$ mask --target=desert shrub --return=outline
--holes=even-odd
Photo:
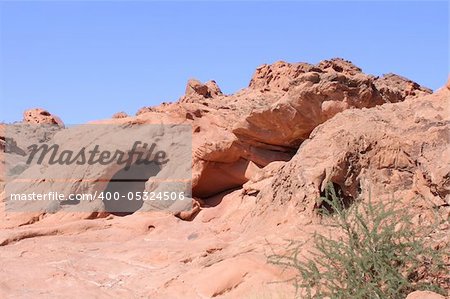
[[[436,250],[426,246],[424,236],[430,233],[423,227],[417,228],[411,222],[411,214],[405,209],[396,208],[395,203],[373,203],[372,201],[355,203],[348,207],[343,199],[330,184],[321,200],[323,204],[320,212],[328,225],[334,226],[334,236],[328,237],[317,233],[312,236],[314,248],[307,257],[302,254],[302,244],[292,241],[287,254],[281,255],[274,254],[269,256],[269,262],[294,269],[296,274],[293,280],[297,289],[297,294],[304,298],[404,298],[409,293],[415,290],[431,290],[445,295],[444,287],[445,266],[443,260],[444,249]]]

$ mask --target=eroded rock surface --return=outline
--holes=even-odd
[[[78,297],[209,298],[291,298],[295,291],[289,284],[272,282],[291,278],[293,274],[266,262],[273,249],[285,248],[287,239],[294,239],[305,243],[303,250],[310,251],[310,235],[316,232],[331,233],[314,216],[314,211],[321,203],[317,201],[327,182],[332,181],[350,200],[363,200],[370,193],[375,197],[393,194],[408,207],[416,210],[418,225],[438,210],[438,216],[448,220],[440,224],[443,231],[448,230],[449,202],[449,139],[450,119],[449,102],[450,84],[435,93],[407,79],[391,74],[379,77],[364,74],[360,68],[342,59],[331,59],[316,64],[279,62],[258,67],[248,87],[231,95],[224,95],[214,81],[203,83],[193,79],[188,82],[185,93],[178,102],[140,109],[136,115],[96,121],[90,124],[112,124],[118,126],[137,126],[145,124],[186,124],[192,126],[193,195],[195,199],[192,211],[175,212],[179,218],[164,212],[138,212],[125,217],[109,215],[100,208],[90,213],[46,211],[35,213],[9,213],[0,219],[0,298],[47,296],[52,297],[74,296]],[[55,138],[64,143],[91,142],[97,138],[106,138],[115,131],[94,136],[83,136],[67,129],[56,133]],[[52,116],[38,113],[29,120],[51,121]],[[98,170],[79,167],[76,171],[94,173]],[[448,243],[448,233],[435,242]],[[37,280],[33,273],[39,272],[42,279]]]
[[[57,116],[52,114],[46,110],[39,108],[34,108],[36,109],[32,109],[26,110],[23,114],[23,123],[34,124],[58,125],[60,127],[64,127],[64,124],[61,119]]]
[[[123,112],[118,112],[114,114],[113,114],[112,118],[118,119],[121,118],[126,118],[128,117],[127,113]]]
[[[441,162],[448,160],[450,136],[449,90],[444,88],[434,94],[393,104],[389,104],[369,109],[355,109],[344,111],[314,130],[307,141],[303,143],[294,157],[288,162],[267,170],[268,174],[253,178],[247,185],[249,189],[258,189],[260,198],[276,205],[288,202],[294,202],[303,209],[311,210],[321,204],[314,199],[318,199],[329,181],[333,182],[351,200],[363,198],[383,196],[411,202],[418,198],[425,200],[415,203],[429,206],[441,211],[445,218],[449,215],[448,205],[450,201],[450,164]]]

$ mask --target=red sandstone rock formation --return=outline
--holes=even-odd
[[[316,201],[328,180],[332,182],[351,200],[364,200],[370,190],[375,199],[393,195],[407,207],[416,210],[418,225],[436,214],[448,218],[450,194],[448,162],[450,119],[449,103],[450,83],[435,93],[407,79],[392,74],[380,77],[363,74],[361,69],[342,59],[331,59],[316,64],[277,62],[257,69],[248,87],[232,95],[224,95],[213,80],[204,84],[196,80],[189,80],[185,94],[178,102],[143,108],[135,116],[98,121],[94,123],[125,125],[154,124],[188,124],[192,126],[193,194],[196,200],[192,211],[175,211],[179,218],[160,212],[138,212],[126,217],[109,216],[100,209],[91,213],[47,211],[35,213],[9,213],[0,220],[0,260],[1,274],[0,297],[20,296],[24,280],[28,281],[27,296],[45,295],[66,296],[87,297],[209,298],[213,297],[234,298],[269,296],[291,297],[294,291],[289,285],[269,283],[289,278],[291,273],[266,263],[266,257],[272,248],[284,248],[287,238],[305,242],[304,251],[310,250],[309,237],[311,233],[329,231],[314,219],[314,210],[321,204]],[[67,130],[54,135],[62,143],[80,142],[80,135],[74,131]],[[51,121],[52,116],[33,112],[29,121]],[[114,131],[106,132],[100,136],[83,136],[83,142],[115,135]],[[70,171],[95,173],[96,169],[79,167]],[[40,272],[41,280],[36,280],[32,273]],[[435,242],[449,242],[447,235]],[[41,172],[56,170],[50,166]]]
[[[114,119],[122,118],[126,118],[128,117],[127,113],[123,112],[119,112],[115,113],[112,117]]]
[[[26,110],[23,114],[23,121],[24,123],[35,124],[45,124],[56,125],[60,127],[64,127],[64,124],[61,119],[57,116],[53,115],[49,112],[46,110],[39,108],[34,108],[36,109],[32,109]]]

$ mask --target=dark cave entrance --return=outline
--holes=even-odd
[[[151,163],[147,165],[145,163],[139,164],[136,163],[131,165],[129,169],[122,168],[113,175],[103,193],[104,195],[103,202],[105,207],[105,211],[117,216],[125,216],[130,215],[137,211],[142,207],[144,202],[142,199],[138,200],[138,194],[142,195],[145,190],[145,185],[149,178],[157,175],[161,169],[157,164]]]

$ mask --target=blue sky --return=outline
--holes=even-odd
[[[21,119],[23,110],[33,107],[42,107],[59,116],[69,125],[108,117],[121,110],[133,115],[140,107],[155,105],[163,101],[175,101],[183,94],[188,78],[197,78],[203,81],[215,79],[224,92],[231,93],[247,86],[255,68],[259,65],[282,60],[293,62],[304,61],[314,63],[333,57],[342,57],[352,61],[366,72],[377,75],[392,72],[405,76],[433,89],[437,89],[446,82],[449,70],[449,11],[448,2],[415,1],[345,2],[268,1],[264,2],[173,2],[87,1],[79,2],[50,1],[46,2],[0,2],[0,120],[9,122]]]

